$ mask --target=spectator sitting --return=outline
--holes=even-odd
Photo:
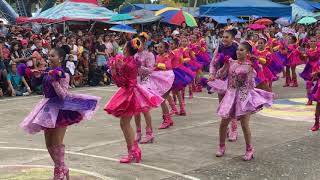
[[[17,64],[23,63],[27,60],[22,56],[20,44],[18,41],[13,41],[11,45],[11,62],[15,62]]]
[[[102,81],[104,77],[103,74],[104,74],[100,68],[98,68],[98,66],[96,62],[92,62],[94,63],[91,63],[89,71],[88,80],[90,86],[94,86],[103,85],[103,82]]]
[[[1,58],[8,72],[11,69],[8,69],[10,62],[10,51],[6,46],[4,40],[0,40],[0,47],[2,52],[1,53]]]
[[[5,92],[7,86],[7,82],[6,84],[7,81],[6,78],[7,80],[7,73],[6,68],[2,60],[0,58],[0,97],[2,97]],[[1,50],[0,53],[1,55]]]
[[[34,66],[32,59],[32,52],[28,47],[28,41],[24,39],[22,41],[21,39],[21,44],[22,48],[21,53],[23,58],[24,57],[26,60],[26,64],[28,68],[29,66],[29,68]]]
[[[12,62],[11,67],[11,72],[8,74],[7,79],[9,94],[10,92],[11,96],[26,96],[31,94],[31,89],[27,83],[24,77],[17,74],[17,67],[15,62]]]
[[[40,71],[44,71],[46,69],[47,65],[46,61],[44,60],[38,51],[34,51],[32,55],[32,60],[34,65],[35,63],[35,69],[36,69]]]

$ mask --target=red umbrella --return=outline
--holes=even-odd
[[[255,24],[268,25],[273,24],[273,21],[269,19],[265,18],[261,18],[263,19],[260,19],[256,21],[255,20]]]
[[[253,30],[262,30],[268,28],[264,25],[256,24],[251,24],[246,27]]]

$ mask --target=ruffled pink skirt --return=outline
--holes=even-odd
[[[104,109],[107,113],[112,115],[116,117],[128,117],[136,115],[143,112],[147,112],[154,108],[158,107],[162,103],[164,99],[160,96],[153,93],[149,91],[145,88],[138,84],[135,86],[130,87],[124,88],[126,87],[121,87],[111,98],[107,103],[104,108]]]
[[[299,58],[301,57],[298,56],[291,56],[288,60],[288,66],[293,67],[293,66],[297,66],[305,63]]]
[[[159,96],[163,96],[166,93],[172,88],[175,77],[174,73],[172,70],[168,70],[166,71],[154,71],[150,74],[146,80],[141,83],[142,86],[146,89],[155,94]]]

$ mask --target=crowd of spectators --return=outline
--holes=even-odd
[[[32,29],[20,26],[10,26],[4,25],[0,20],[0,96],[27,96],[31,94],[42,94],[42,74],[48,66],[48,56],[50,49],[57,47],[61,47],[67,55],[65,62],[62,63],[65,70],[71,75],[70,88],[85,86],[106,86],[112,83],[107,64],[109,58],[123,52],[121,51],[126,41],[132,38],[132,34],[117,33],[108,31],[104,31],[104,33],[86,32],[80,30],[63,34],[56,29],[49,26],[41,29],[40,33],[33,32]],[[146,42],[146,46],[152,51],[154,45],[161,41],[168,41],[180,36],[189,36],[194,32],[195,28],[186,27],[184,23],[181,28],[162,24],[160,26],[152,25],[143,28],[148,35]],[[203,36],[206,40],[209,52],[212,54],[218,46],[225,26],[218,26],[211,18],[206,18],[198,23],[197,32],[201,32]],[[237,31],[236,40],[240,42],[249,38],[254,38],[254,34],[247,30],[243,24],[241,25],[236,22],[231,23],[228,19],[226,26],[233,26]],[[274,36],[281,36],[281,30],[277,25],[271,26],[267,29],[268,33]],[[307,31],[304,27],[294,26],[299,34],[296,36],[306,36]],[[22,67],[27,67],[28,71],[22,72]]]

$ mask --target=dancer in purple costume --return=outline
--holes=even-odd
[[[90,119],[94,114],[98,108],[100,97],[85,95],[75,94],[68,92],[70,76],[62,70],[61,65],[65,57],[64,51],[60,48],[56,48],[51,50],[49,58],[50,64],[50,68],[47,69],[44,74],[42,83],[43,87],[44,98],[37,104],[33,110],[24,120],[20,125],[25,131],[31,134],[35,134],[43,130],[44,132],[47,149],[55,165],[54,172],[54,180],[64,180],[65,176],[69,180],[69,170],[64,162],[65,146],[63,143],[64,137],[68,126],[78,123],[85,119]]]
[[[307,61],[306,65],[302,73],[300,73],[300,77],[304,79],[306,81],[306,85],[308,101],[306,105],[312,105],[311,90],[313,83],[312,72],[313,74],[315,70],[318,65],[319,61],[320,53],[320,48],[317,47],[316,37],[311,37],[309,43],[310,47],[311,48],[307,49],[306,54],[303,55],[306,57]]]
[[[228,82],[226,77],[224,77],[220,79],[216,77],[216,73],[224,64],[224,60],[229,58],[233,59],[237,59],[237,56],[236,51],[239,45],[234,42],[234,38],[237,31],[233,29],[229,29],[231,30],[226,30],[223,35],[222,44],[219,45],[219,48],[217,48],[214,54],[214,58],[210,64],[210,75],[208,84],[211,88],[211,91],[219,93],[218,94],[219,101],[220,103],[223,98],[224,94],[227,87]],[[238,137],[237,123],[237,119],[233,119],[231,123],[231,130],[228,131],[229,141],[236,141]]]

